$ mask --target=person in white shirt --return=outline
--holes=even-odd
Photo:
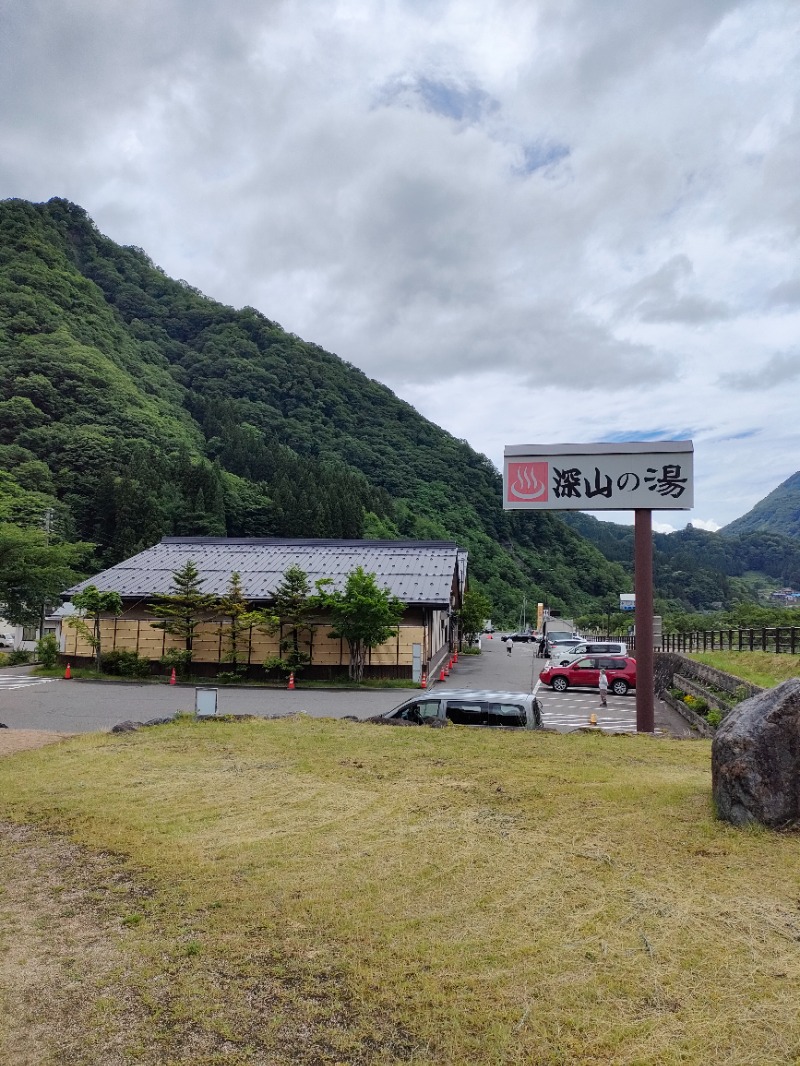
[[[598,685],[600,694],[601,706],[607,707],[607,702],[608,680],[605,668],[601,667],[599,674],[599,680]]]
[[[513,646],[513,642],[510,634],[506,639],[507,652],[509,656],[511,655]]]

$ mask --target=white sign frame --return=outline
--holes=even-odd
[[[676,441],[576,444],[534,444],[506,446],[504,456],[503,489],[503,506],[505,510],[690,510],[694,505],[693,441],[689,440]]]
[[[195,713],[197,717],[209,717],[216,716],[218,712],[218,688],[199,687],[195,689]]]

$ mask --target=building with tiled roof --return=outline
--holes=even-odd
[[[370,653],[368,675],[417,678],[423,670],[434,671],[455,641],[455,612],[460,608],[467,581],[467,553],[451,541],[339,540],[291,538],[164,537],[159,544],[70,588],[64,595],[71,596],[92,584],[102,591],[117,591],[124,603],[121,617],[104,619],[103,650],[129,650],[156,662],[171,648],[179,648],[178,640],[151,625],[156,619],[149,607],[153,598],[171,592],[174,573],[191,560],[201,574],[203,592],[218,596],[227,591],[232,573],[239,572],[244,596],[253,607],[268,607],[288,567],[299,566],[308,576],[312,588],[319,579],[330,579],[333,589],[342,589],[350,572],[359,567],[375,575],[377,584],[402,600],[407,606],[397,636]],[[324,618],[319,619],[310,650],[312,661],[307,676],[335,677],[348,667],[347,643],[329,638]],[[199,627],[194,643],[195,672],[214,673],[224,661],[225,644],[219,619],[210,618]],[[278,654],[280,637],[254,628],[248,635],[247,656],[249,673],[257,677],[264,661]],[[64,652],[79,660],[90,657],[91,650],[76,631],[67,629]]]

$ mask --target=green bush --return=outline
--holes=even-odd
[[[55,666],[58,660],[59,652],[59,646],[56,637],[51,633],[47,633],[38,640],[36,647],[36,658],[44,667],[51,668]]]
[[[149,661],[141,657],[136,652],[117,649],[101,654],[101,669],[104,673],[118,676],[140,678],[149,676],[151,671]]]
[[[30,662],[32,657],[31,652],[21,649],[16,649],[7,654],[7,664],[10,666],[22,665]]]
[[[237,684],[244,680],[244,676],[241,670],[232,671],[220,671],[216,676],[215,680],[220,684]]]
[[[0,667],[6,666],[8,663],[8,657],[6,653],[0,652]]]
[[[721,722],[723,718],[722,712],[716,709],[710,709],[706,716],[706,720],[710,726],[716,728]]]
[[[704,699],[696,697],[692,695],[686,695],[682,697],[684,703],[697,713],[704,716],[709,709],[709,705]]]
[[[182,649],[170,649],[166,654],[161,657],[160,662],[170,670],[174,668],[178,676],[184,677],[188,675],[191,664],[192,654],[190,651]]]

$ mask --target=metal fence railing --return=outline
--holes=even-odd
[[[662,635],[661,650],[677,652],[723,651],[759,651],[795,655],[800,654],[800,627],[791,626],[708,630],[683,633],[666,633]]]

